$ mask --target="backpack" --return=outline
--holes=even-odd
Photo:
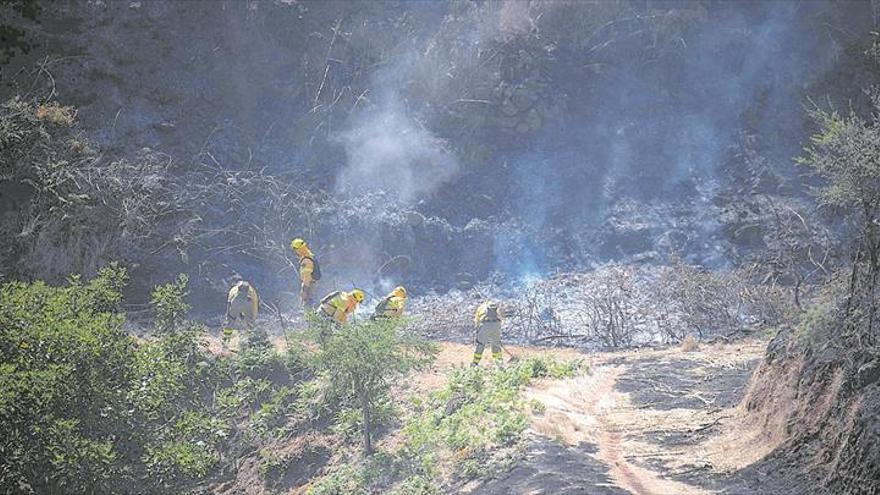
[[[376,305],[375,310],[375,315],[384,315],[385,311],[387,308],[392,296],[386,296]]]
[[[315,281],[319,281],[321,279],[322,275],[319,262],[314,256],[307,256],[302,259],[308,259],[312,261],[313,265],[312,279]]]
[[[491,304],[487,306],[485,315],[482,321],[500,321],[499,314],[498,310],[499,310],[498,306],[494,304]]]
[[[322,306],[328,303],[333,299],[341,294],[341,291],[336,290],[328,294],[322,299],[321,300],[319,305]]]

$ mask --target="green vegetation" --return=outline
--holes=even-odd
[[[880,113],[880,93],[873,89],[874,113],[867,119],[852,111],[845,115],[816,108],[809,113],[818,129],[799,161],[825,182],[816,190],[820,205],[833,209],[845,224],[852,243],[851,264],[841,278],[847,282],[829,286],[831,303],[827,304],[828,310],[817,309],[829,313],[824,322],[836,327],[836,331],[824,333],[843,349],[862,348],[875,356],[880,346],[876,328],[877,310],[877,291],[880,284]],[[808,314],[806,326],[819,327],[823,322],[814,314]]]
[[[355,418],[343,411],[339,417],[345,423],[356,422],[362,434],[364,451],[368,454],[372,454],[372,435],[376,412],[387,406],[389,393],[393,379],[404,375],[413,369],[420,368],[430,364],[436,352],[435,346],[431,343],[401,332],[402,322],[398,320],[380,320],[373,322],[358,322],[350,325],[340,332],[331,332],[323,322],[314,322],[320,333],[329,334],[313,357],[314,367],[331,386],[333,395],[353,398],[358,410]]]
[[[125,316],[121,311],[121,291],[127,282],[127,271],[113,264],[101,270],[95,280],[85,283],[75,276],[60,288],[41,283],[9,283],[0,287],[0,428],[0,488],[27,493],[131,492],[133,485],[150,492],[180,493],[219,474],[237,456],[258,455],[258,472],[266,481],[284,471],[291,459],[273,451],[270,446],[281,438],[322,429],[344,440],[363,436],[367,452],[376,427],[390,423],[396,411],[390,392],[394,379],[432,362],[434,345],[401,332],[402,322],[355,323],[342,330],[313,323],[311,331],[290,338],[287,352],[275,351],[264,330],[249,332],[237,353],[210,354],[205,344],[206,328],[186,320],[187,278],[183,276],[152,291],[154,333],[147,339],[137,340],[124,330]],[[311,337],[322,334],[320,345]]]
[[[175,330],[181,326],[190,307],[185,301],[188,294],[187,290],[188,278],[185,274],[179,274],[176,281],[155,288],[151,296],[151,302],[155,315],[155,326],[158,331],[167,333]]]
[[[65,288],[54,288],[41,284],[10,283],[0,289],[0,432],[0,486],[15,486],[42,480],[47,474],[54,479],[46,482],[57,491],[89,491],[100,487],[117,472],[121,454],[115,444],[120,432],[128,431],[128,386],[136,375],[133,359],[136,353],[134,342],[121,329],[122,317],[112,311],[119,303],[118,286],[126,280],[124,272],[113,267],[103,270],[95,282],[84,284],[74,277]]]
[[[41,282],[4,284],[0,291],[0,419],[0,487],[26,493],[126,492],[136,485],[153,492],[174,491],[217,470],[222,450],[230,447],[230,432],[250,429],[257,433],[250,440],[271,434],[294,394],[284,383],[293,383],[280,355],[264,361],[282,367],[278,384],[257,376],[268,374],[253,362],[245,368],[239,358],[210,356],[203,344],[204,328],[184,321],[186,278],[156,289],[153,298],[158,337],[140,343],[123,330],[124,316],[119,310],[122,289],[128,279],[125,270],[112,264],[87,284],[74,277],[63,287],[51,287]]]
[[[401,429],[402,442],[391,452],[380,452],[365,460],[354,460],[319,480],[311,488],[310,494],[362,494],[378,492],[424,495],[438,493],[445,482],[479,476],[491,467],[504,463],[505,447],[515,448],[528,424],[528,412],[533,405],[521,396],[522,389],[534,378],[562,378],[572,376],[584,369],[581,361],[560,361],[552,358],[530,357],[496,370],[479,367],[458,369],[453,372],[446,386],[426,398],[412,397],[410,410]]]

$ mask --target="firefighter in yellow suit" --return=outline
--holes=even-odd
[[[375,309],[375,311],[371,318],[373,320],[399,318],[404,312],[407,295],[406,289],[402,286],[398,286],[379,302]]]
[[[315,259],[314,255],[304,240],[299,238],[291,240],[290,247],[298,257],[299,261],[298,273],[301,283],[301,287],[300,298],[302,307],[304,308],[312,304],[312,300],[314,285],[316,281],[315,273]]]
[[[249,329],[254,327],[257,318],[259,301],[257,293],[253,286],[248,281],[239,281],[229,290],[227,298],[227,320],[230,327],[243,327]]]
[[[356,311],[359,303],[363,301],[364,297],[364,292],[359,289],[355,289],[349,292],[339,291],[331,292],[322,299],[319,308],[323,316],[333,321],[339,326],[343,326],[347,324],[348,317]]]
[[[501,334],[501,330],[503,315],[501,306],[496,301],[486,301],[479,305],[475,313],[474,321],[475,323],[475,349],[473,357],[472,366],[478,366],[481,360],[483,352],[486,346],[491,347],[493,361],[497,364],[502,363]]]

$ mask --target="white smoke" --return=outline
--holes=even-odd
[[[435,136],[410,115],[396,98],[388,97],[386,101],[356,116],[347,131],[338,135],[346,150],[347,163],[337,178],[337,190],[349,194],[358,194],[381,191],[394,195],[399,201],[409,204],[431,194],[441,185],[452,178],[459,168],[456,158],[447,148],[446,143]]]

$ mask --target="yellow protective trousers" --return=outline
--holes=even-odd
[[[476,365],[480,363],[485,346],[491,346],[493,361],[500,363],[502,359],[501,340],[501,321],[484,321],[478,326],[476,337],[476,347],[474,352],[472,364]]]

